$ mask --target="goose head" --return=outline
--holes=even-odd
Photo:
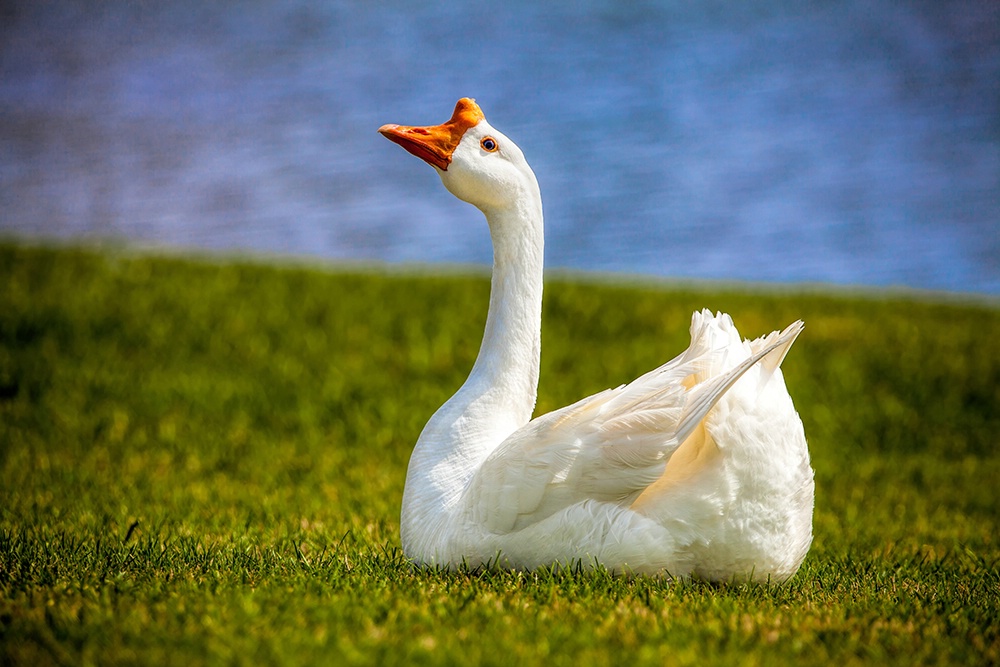
[[[463,98],[458,101],[451,119],[443,124],[432,126],[406,126],[394,124],[383,125],[378,131],[384,136],[434,167],[448,190],[455,196],[486,212],[515,208],[526,199],[538,200],[538,186],[534,175],[517,145],[487,122],[482,111],[472,98]]]

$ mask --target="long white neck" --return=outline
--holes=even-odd
[[[494,250],[494,260],[489,307],[484,335],[477,359],[467,381],[451,401],[465,401],[470,408],[481,395],[488,402],[491,413],[512,431],[529,421],[536,399],[540,354],[540,332],[543,284],[543,236],[540,198],[535,201],[524,201],[519,208],[487,213]]]
[[[494,249],[494,258],[489,309],[481,348],[470,375],[459,391],[438,410],[424,428],[411,457],[404,493],[401,528],[404,553],[423,553],[425,545],[419,544],[427,532],[427,522],[446,513],[458,498],[468,479],[490,453],[512,432],[529,421],[535,405],[540,357],[540,335],[543,277],[543,220],[541,199],[533,177],[526,192],[509,208],[485,210]]]

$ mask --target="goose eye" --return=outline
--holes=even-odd
[[[498,150],[498,145],[495,139],[489,137],[484,137],[481,141],[481,146],[485,151],[490,152],[494,152]]]

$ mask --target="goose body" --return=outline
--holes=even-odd
[[[729,316],[702,311],[692,315],[690,347],[672,360],[626,385],[605,391],[532,420],[538,381],[543,270],[543,217],[539,186],[519,147],[489,124],[474,100],[462,98],[447,124],[423,127],[384,125],[379,132],[435,167],[448,191],[484,211],[495,250],[489,309],[480,353],[466,382],[430,419],[417,441],[409,465],[402,502],[401,537],[405,555],[417,563],[445,567],[486,564],[525,569],[547,565],[600,564],[613,571],[720,580],[784,580],[796,572],[811,544],[814,484],[805,435],[778,367],[802,328],[801,321],[752,342],[742,340]]]

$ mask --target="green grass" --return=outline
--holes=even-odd
[[[1000,477],[1000,308],[902,297],[758,293],[731,288],[628,287],[553,279],[547,283],[539,412],[639,375],[685,347],[691,310],[707,307],[731,312],[744,335],[757,336],[801,317],[808,327],[785,362],[786,379],[806,427],[818,479],[814,546],[798,576],[782,587],[612,578],[603,572],[430,572],[411,569],[399,555],[398,514],[406,461],[424,421],[462,382],[478,349],[489,285],[485,277],[393,275],[155,257],[125,252],[39,248],[0,243],[0,665],[533,664],[824,665],[996,664],[1000,659],[1000,586],[996,488]]]

